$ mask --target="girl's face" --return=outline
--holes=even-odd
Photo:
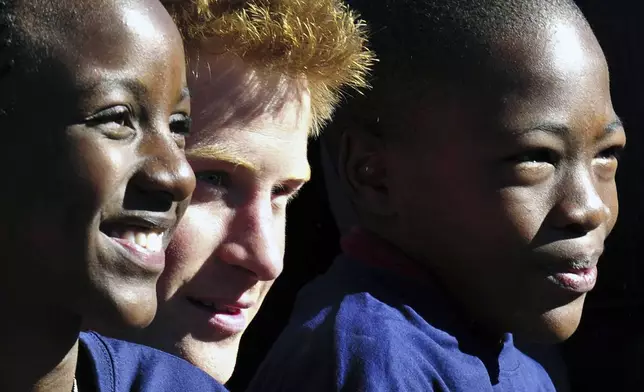
[[[13,190],[3,196],[5,202],[16,207],[8,215],[4,248],[8,259],[2,285],[23,301],[42,307],[52,307],[105,324],[123,324],[143,327],[151,321],[156,311],[156,282],[165,265],[164,251],[194,189],[195,178],[184,156],[184,137],[189,129],[190,102],[186,84],[182,43],[174,24],[161,5],[151,0],[103,2],[92,9],[82,10],[95,18],[73,18],[73,10],[59,10],[61,30],[47,32],[46,53],[36,73],[27,75],[18,69],[8,76],[16,86],[14,113],[7,117],[7,128],[20,132],[13,137],[8,189]],[[30,290],[24,290],[27,275]],[[85,25],[83,20],[99,20]]]

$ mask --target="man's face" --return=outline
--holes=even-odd
[[[2,276],[3,286],[25,301],[35,301],[45,309],[53,308],[103,324],[142,327],[151,321],[156,310],[156,282],[164,267],[164,250],[194,188],[194,177],[183,153],[184,135],[189,129],[189,104],[181,39],[169,16],[162,7],[151,1],[126,1],[107,6],[114,24],[97,23],[85,26],[71,16],[49,46],[50,54],[35,75],[22,75],[16,69],[4,77],[21,86],[15,91],[15,112],[9,115],[7,129],[20,130],[13,137],[12,156],[16,157],[7,189],[14,189],[3,198],[13,198],[15,208],[5,222],[11,225],[4,243],[8,258],[16,262],[5,264]],[[39,287],[37,291],[21,289],[26,275],[30,280],[29,287]]]
[[[282,271],[285,237],[286,205],[311,175],[307,159],[307,141],[311,120],[311,111],[308,93],[301,83],[255,73],[239,60],[225,56],[205,56],[202,51],[198,63],[194,60],[189,82],[193,96],[194,130],[188,138],[186,152],[197,179],[197,185],[192,201],[167,252],[168,266],[158,286],[161,305],[157,317],[145,334],[143,341],[182,356],[223,382],[227,381],[233,370],[241,336],[257,312],[273,282]]]
[[[539,44],[527,40],[503,50],[513,64],[499,70],[511,83],[502,83],[479,92],[461,94],[453,102],[446,98],[440,111],[419,110],[414,119],[416,129],[388,146],[386,153],[388,190],[398,218],[397,242],[410,254],[426,262],[444,285],[477,320],[494,331],[513,331],[539,340],[560,340],[568,338],[578,326],[585,296],[594,286],[597,276],[596,266],[603,249],[605,239],[614,226],[618,212],[615,174],[617,167],[616,155],[625,143],[624,130],[613,109],[610,97],[608,70],[601,50],[588,29],[564,24],[555,24],[547,29],[548,40]]]

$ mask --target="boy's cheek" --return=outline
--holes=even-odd
[[[510,225],[508,235],[513,236],[519,239],[527,245],[533,240],[544,223],[548,215],[550,208],[547,197],[537,190],[532,187],[513,187],[504,189],[499,192],[501,200],[501,209],[504,216]]]

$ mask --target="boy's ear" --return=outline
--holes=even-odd
[[[340,142],[339,157],[339,173],[341,178],[346,185],[352,200],[360,210],[379,216],[386,216],[391,215],[393,211],[389,196],[385,150],[383,141],[378,136],[362,131],[348,131],[343,134]]]

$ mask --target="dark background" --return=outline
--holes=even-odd
[[[613,102],[617,112],[626,125],[628,145],[620,163],[618,182],[620,197],[620,216],[616,227],[608,241],[606,250],[600,264],[600,277],[597,287],[588,297],[581,326],[575,335],[562,346],[573,391],[633,391],[644,390],[644,327],[643,319],[644,269],[640,262],[644,257],[644,202],[643,168],[644,86],[644,0],[578,0],[579,4],[594,29],[607,57],[611,72]],[[313,172],[312,180],[292,204],[288,212],[287,241],[284,272],[274,285],[258,315],[242,339],[236,371],[228,385],[232,392],[243,391],[267,352],[287,322],[297,291],[307,282],[325,270],[339,250],[338,239],[339,235],[328,204],[320,160],[318,141],[311,143],[309,157]]]

